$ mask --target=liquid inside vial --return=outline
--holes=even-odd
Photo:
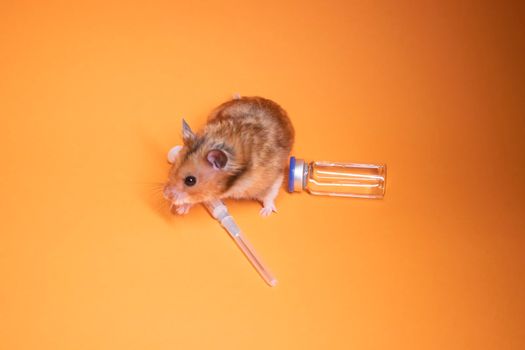
[[[385,191],[386,168],[384,165],[345,163],[338,163],[318,161],[309,164],[308,174],[306,188],[311,194],[349,197],[368,198],[383,198]]]

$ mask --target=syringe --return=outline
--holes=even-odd
[[[254,249],[246,239],[228,211],[224,203],[220,200],[214,200],[205,203],[205,205],[213,217],[218,220],[230,235],[241,250],[261,276],[270,286],[274,287],[277,283],[276,279],[257,255]]]

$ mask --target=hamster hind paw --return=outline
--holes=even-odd
[[[272,212],[276,212],[277,214],[277,209],[275,206],[274,202],[270,202],[272,203],[266,203],[262,204],[264,205],[262,209],[260,211],[260,215],[263,217],[268,217]]]

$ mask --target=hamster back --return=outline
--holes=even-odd
[[[226,182],[224,188],[224,197],[245,198],[254,198],[263,201],[274,184],[279,190],[282,180],[285,166],[294,141],[294,130],[285,110],[273,101],[259,97],[243,97],[236,100],[229,101],[219,106],[210,116],[204,131],[204,135],[211,140],[216,140],[221,143],[231,152],[230,165],[234,170]],[[278,180],[279,184],[275,185]]]

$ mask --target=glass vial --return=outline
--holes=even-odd
[[[288,188],[288,192],[298,192],[305,190],[314,195],[321,195],[364,198],[379,199],[384,197],[386,185],[386,165],[347,163],[340,163],[324,161],[315,161],[307,163],[302,159],[297,159],[291,156],[290,161]]]

